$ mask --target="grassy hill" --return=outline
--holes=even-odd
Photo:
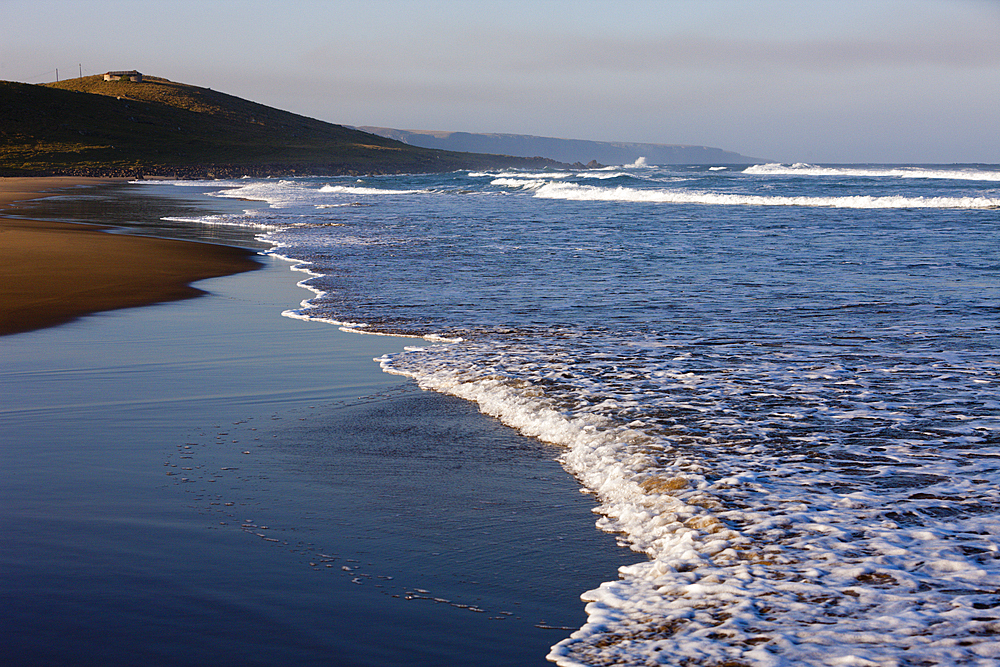
[[[106,81],[99,74],[42,86],[0,81],[0,175],[116,175],[213,176],[427,172],[514,166],[537,167],[555,163],[549,160],[475,154],[427,149],[272,108],[209,89],[144,76],[142,82]]]

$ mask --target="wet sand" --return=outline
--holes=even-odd
[[[32,330],[62,323],[90,313],[194,297],[204,293],[189,284],[195,281],[259,268],[250,251],[226,246],[109,234],[100,227],[44,221],[14,219],[6,216],[17,212],[17,202],[45,197],[69,189],[111,183],[112,179],[53,178],[0,178],[0,335]]]
[[[12,664],[55,665],[159,664],[170,665],[417,665],[543,666],[549,648],[586,620],[579,594],[617,576],[616,567],[642,559],[594,528],[593,501],[557,463],[558,449],[518,435],[460,399],[418,390],[412,382],[382,372],[372,358],[422,341],[345,333],[332,326],[283,318],[279,313],[307,296],[286,262],[264,256],[262,270],[200,282],[206,297],[96,314],[60,326],[0,337],[0,457],[0,627],[0,651]]]

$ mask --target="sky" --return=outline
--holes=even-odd
[[[128,69],[209,88],[333,123],[411,129],[509,133],[593,140],[705,145],[778,162],[1000,163],[1000,0],[511,0],[507,2],[423,0],[0,0],[0,80],[41,83],[111,70]]]

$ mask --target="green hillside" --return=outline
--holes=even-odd
[[[297,115],[208,89],[145,76],[141,82],[121,81],[107,82],[99,75],[40,85],[0,81],[0,175],[116,175],[213,176],[429,172],[514,166],[537,167],[555,163],[548,160],[474,154],[419,148],[379,136]]]

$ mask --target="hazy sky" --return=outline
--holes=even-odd
[[[0,79],[36,83],[77,76],[124,68],[219,90],[287,110],[341,124],[525,134],[585,139],[706,145],[785,162],[1000,162],[1000,0],[577,0],[487,1],[389,0],[157,0],[0,0]]]

